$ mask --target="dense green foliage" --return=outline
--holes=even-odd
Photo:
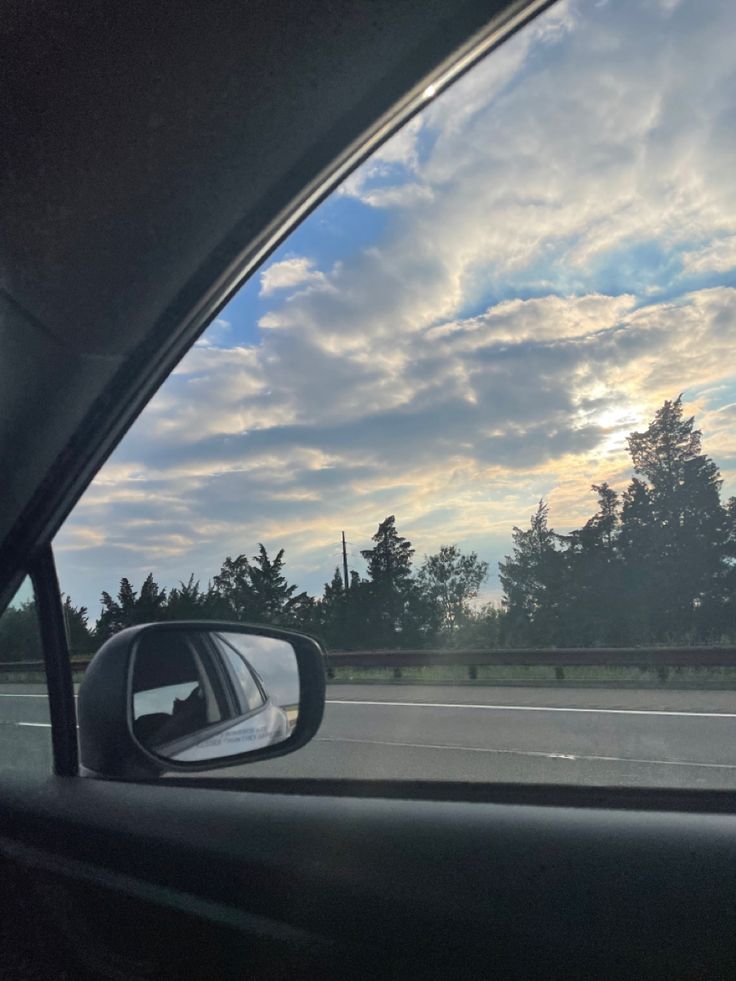
[[[513,529],[513,552],[499,567],[505,595],[504,632],[509,645],[586,646],[718,642],[736,637],[736,499],[720,504],[721,478],[716,464],[702,452],[700,431],[694,429],[694,420],[683,418],[681,398],[665,402],[646,431],[631,434],[628,443],[635,475],[621,496],[606,483],[592,487],[598,497],[598,509],[581,529],[559,536],[549,527],[547,506],[541,501],[528,529]]]
[[[29,600],[18,605],[9,607],[0,617],[0,660],[4,662],[34,662],[41,661],[43,657],[34,600]]]
[[[736,640],[736,498],[720,503],[721,478],[716,464],[702,452],[701,434],[683,414],[681,399],[665,402],[646,431],[631,433],[628,442],[634,474],[622,494],[604,482],[591,488],[598,498],[595,513],[578,529],[562,535],[550,528],[548,504],[541,500],[528,528],[513,528],[511,553],[498,565],[504,597],[501,607],[477,605],[477,596],[488,575],[488,563],[454,545],[445,545],[414,569],[414,548],[399,532],[393,514],[380,523],[369,547],[361,551],[367,570],[365,578],[352,570],[348,589],[338,568],[320,597],[309,596],[287,581],[283,548],[272,558],[261,543],[255,556],[226,557],[219,572],[203,590],[194,575],[167,592],[149,574],[138,591],[123,577],[116,596],[102,592],[102,610],[94,627],[89,627],[86,610],[65,599],[64,613],[71,647],[75,653],[88,653],[119,629],[138,623],[199,618],[261,622],[304,630],[321,638],[330,649],[425,647],[621,646],[674,643],[709,643]],[[40,658],[33,603],[7,610],[0,620],[0,659],[7,661]]]

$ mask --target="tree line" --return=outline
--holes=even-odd
[[[721,502],[721,477],[718,466],[702,450],[702,433],[694,427],[694,417],[684,418],[681,397],[663,404],[646,430],[629,435],[628,444],[634,475],[621,495],[607,483],[592,486],[597,496],[597,510],[583,527],[562,536],[549,527],[547,506],[542,500],[527,529],[513,529],[513,552],[500,565],[500,579],[504,590],[505,634],[511,645],[586,646],[732,642],[736,637],[736,497]]]
[[[346,582],[338,567],[318,598],[300,590],[286,578],[284,548],[271,556],[261,543],[255,556],[226,557],[219,572],[204,588],[194,574],[170,590],[161,588],[150,573],[137,590],[124,576],[115,595],[102,591],[100,617],[91,625],[87,610],[65,597],[64,612],[71,649],[76,653],[91,652],[116,632],[133,624],[163,620],[212,619],[267,623],[302,630],[319,637],[329,649],[432,647],[554,647],[718,643],[736,639],[736,497],[722,503],[719,467],[702,450],[702,435],[691,418],[684,418],[681,397],[664,403],[645,432],[632,432],[627,441],[634,475],[621,494],[606,482],[591,487],[597,498],[596,512],[578,529],[562,535],[549,526],[549,507],[542,499],[527,528],[513,528],[511,553],[498,565],[503,597],[500,605],[478,603],[479,592],[488,575],[489,563],[455,545],[445,545],[416,566],[414,546],[397,529],[395,515],[381,521],[369,547],[361,551],[367,574],[351,571]],[[0,619],[0,659],[26,659],[37,646],[32,604],[10,609]]]
[[[88,634],[97,645],[124,627],[139,623],[167,620],[203,619],[263,623],[301,630],[319,637],[330,649],[390,648],[425,645],[440,638],[448,642],[456,635],[467,635],[470,624],[477,626],[498,614],[494,607],[476,611],[472,604],[488,574],[488,564],[472,552],[463,552],[455,545],[443,546],[436,554],[426,557],[416,572],[413,568],[414,548],[398,531],[392,514],[379,524],[370,547],[360,552],[368,567],[366,577],[351,571],[347,587],[338,567],[319,597],[312,596],[287,580],[284,548],[272,556],[262,543],[253,558],[243,554],[225,559],[217,575],[203,588],[193,574],[170,590],[161,589],[150,573],[137,591],[125,577],[115,597],[103,591],[101,614]],[[67,616],[78,641],[84,644],[83,625],[87,610],[77,610],[69,602]]]

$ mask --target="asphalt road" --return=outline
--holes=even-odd
[[[0,685],[0,773],[13,772],[28,772],[49,773],[53,767],[50,730],[45,688],[40,685]]]
[[[736,692],[597,689],[502,688],[453,686],[332,685],[329,689],[324,723],[313,743],[294,754],[271,762],[222,770],[219,775],[376,779],[431,779],[476,781],[533,781],[601,785],[718,788],[736,788]],[[49,734],[46,701],[37,686],[0,686],[0,766],[44,765],[49,756]]]

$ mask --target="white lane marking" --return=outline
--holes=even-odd
[[[0,719],[0,726],[39,726],[43,729],[51,729],[51,722],[21,722],[15,719]]]
[[[480,709],[496,711],[563,712],[575,713],[687,717],[736,719],[736,713],[665,710],[645,710],[581,707],[539,706],[529,706],[463,703],[440,703],[356,700],[352,699],[328,699],[325,704],[376,706],[412,707],[452,709]],[[48,699],[48,694],[10,693],[0,693],[0,697],[19,698],[39,698]]]
[[[469,747],[454,745],[416,743],[348,738],[316,737],[315,741],[337,743],[343,742],[394,747],[482,753],[488,754],[525,756],[572,761],[598,761],[632,763],[665,766],[694,767],[736,770],[736,764],[689,761],[647,759],[584,754],[576,754],[477,747]]]
[[[416,708],[461,709],[476,709],[498,711],[537,712],[552,712],[627,715],[658,716],[736,719],[736,713],[663,710],[647,710],[548,706],[529,706],[446,703],[406,702],[343,700],[327,700],[325,704],[405,707]]]

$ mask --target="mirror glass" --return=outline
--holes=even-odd
[[[204,762],[257,750],[287,740],[296,724],[300,698],[298,666],[293,647],[289,641],[240,632],[183,629],[144,632],[138,643],[134,656],[131,692],[133,733],[143,746],[160,757],[180,762]]]

